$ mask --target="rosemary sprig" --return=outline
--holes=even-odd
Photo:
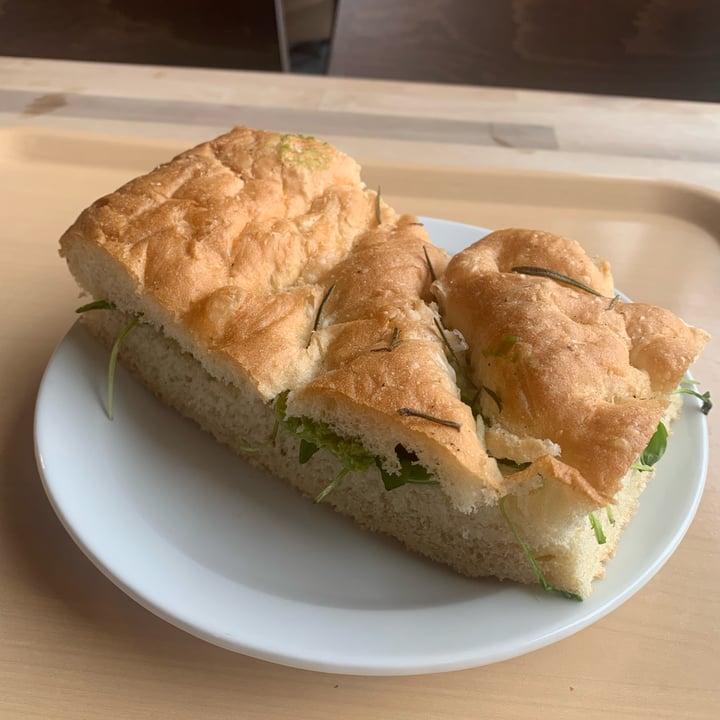
[[[460,430],[462,426],[461,423],[451,420],[438,417],[435,416],[416,409],[406,407],[398,408],[397,413],[402,416],[409,416],[424,419],[437,424]]]
[[[612,506],[609,502],[606,506],[606,511],[609,523],[613,526],[615,525],[615,520],[614,513],[612,507]]]
[[[508,515],[505,506],[506,497],[499,499],[499,509],[504,520],[529,562],[534,572],[539,583],[546,592],[559,594],[568,599],[572,599],[578,601],[582,601],[582,597],[574,593],[562,590],[556,588],[547,581],[532,553]]]
[[[443,342],[447,348],[453,360],[460,366],[460,363],[454,349],[448,340],[443,327],[440,321],[437,317],[434,317],[433,320]]]
[[[473,395],[468,404],[474,417],[480,416],[482,419],[485,426],[490,427],[492,424],[489,419],[485,417],[482,413],[482,408],[477,405],[478,401],[480,398],[482,392],[482,388],[476,390],[475,394]]]
[[[476,403],[482,391],[476,387],[470,376],[467,364],[459,358],[455,350],[449,341],[441,322],[436,316],[433,319],[441,338],[449,354],[450,363],[455,370],[458,387],[460,388],[461,400],[471,408],[473,416],[477,417]]]
[[[531,462],[518,462],[513,460],[509,458],[493,458],[496,460],[497,464],[505,466],[517,472],[524,470],[532,464]]]
[[[398,327],[394,327],[393,330],[392,337],[388,346],[373,349],[372,352],[381,352],[379,351],[392,352],[400,343],[400,338],[399,340],[400,331]]]
[[[429,272],[432,282],[434,282],[438,279],[436,273],[429,256],[426,245],[423,245],[423,250],[425,258],[428,268]]]
[[[116,309],[115,303],[102,299],[100,300],[96,300],[76,308],[75,313],[80,314],[90,311],[100,309]]]
[[[500,413],[503,409],[502,401],[498,393],[484,385],[482,385],[479,391],[483,391],[489,395],[493,399],[497,406]]]
[[[559,282],[567,284],[601,298],[606,298],[603,294],[583,282],[553,270],[541,267],[533,266],[516,266],[511,268],[512,272],[551,279]]]
[[[332,284],[328,289],[322,299],[318,307],[315,317],[312,330],[310,335],[308,339],[306,347],[309,347],[313,334],[318,330],[322,313],[325,306],[330,296],[335,288],[335,284]]]

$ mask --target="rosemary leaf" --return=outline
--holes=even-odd
[[[462,426],[461,424],[455,421],[437,417],[419,410],[411,409],[413,408],[402,407],[396,411],[402,416],[409,416],[424,419],[437,424],[460,430]]]
[[[493,399],[497,406],[500,413],[503,409],[503,405],[500,397],[497,393],[486,386],[482,384],[480,390],[485,392]]]
[[[254,453],[259,452],[267,446],[265,443],[256,446],[248,445],[237,446],[240,452],[245,453]]]
[[[321,316],[324,308],[330,296],[335,288],[335,284],[332,284],[328,289],[322,299],[318,307],[314,321],[312,331],[308,339],[306,347],[309,347],[312,336],[319,328]]]
[[[437,276],[429,256],[426,245],[423,245],[423,250],[425,258],[428,268],[429,272],[432,282],[434,282],[437,280]]]
[[[570,285],[598,297],[606,297],[590,286],[576,279],[550,269],[534,266],[516,266],[511,268],[512,272],[551,279],[556,281]]]
[[[371,352],[381,352],[379,351],[392,352],[400,343],[399,336],[400,332],[398,327],[394,327],[391,340],[389,345],[385,347],[375,348]]]
[[[496,462],[501,465],[508,467],[517,472],[524,470],[532,464],[531,462],[522,462],[520,463],[509,458],[495,458]]]
[[[115,309],[116,306],[112,302],[105,300],[96,300],[79,307],[75,310],[75,313],[79,314],[94,310],[101,309]]]
[[[375,212],[376,218],[378,225],[382,225],[382,219],[381,196],[381,189],[379,185],[376,193]]]
[[[389,351],[392,351],[398,345],[400,341],[399,339],[400,331],[398,327],[394,327],[392,336],[389,348]]]
[[[485,426],[490,427],[491,425],[488,419],[483,416],[481,407],[477,405],[479,399],[481,395],[481,389],[477,389],[475,393],[470,400],[469,405],[473,414],[473,416],[477,418],[478,414],[481,417]]]
[[[461,400],[471,408],[473,416],[477,417],[478,413],[474,407],[480,392],[474,384],[472,379],[469,374],[470,370],[465,361],[460,359],[449,341],[441,322],[436,316],[433,319],[440,336],[449,354],[449,361],[455,372],[456,378],[456,382],[460,391]]]
[[[451,356],[456,363],[460,366],[459,360],[456,354],[454,349],[448,340],[443,327],[440,321],[437,317],[433,317],[434,323],[439,332],[441,338],[443,342],[447,348]]]
[[[614,513],[612,507],[612,506],[609,502],[606,506],[606,510],[609,523],[613,526],[615,525],[615,520]]]

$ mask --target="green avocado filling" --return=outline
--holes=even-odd
[[[400,473],[390,473],[384,468],[382,459],[366,449],[360,441],[339,435],[325,423],[304,417],[287,416],[287,402],[288,390],[278,395],[275,405],[276,417],[280,425],[293,435],[300,439],[299,458],[300,465],[308,462],[317,451],[325,449],[332,453],[343,466],[339,474],[316,496],[315,501],[320,502],[336,487],[349,472],[363,472],[375,465],[379,470],[385,489],[389,491],[409,483],[426,484],[433,484],[437,482],[426,468],[419,464],[418,457],[398,444],[395,449],[400,465]]]

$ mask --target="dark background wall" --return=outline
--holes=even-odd
[[[0,0],[0,55],[260,70],[294,70],[335,75],[515,87],[716,101],[720,101],[720,0]]]
[[[0,0],[0,54],[36,57],[187,66],[233,68],[260,70],[281,70],[281,51],[274,0]]]
[[[421,0],[340,0],[330,64],[332,74],[401,79],[421,79],[474,84],[720,101],[720,0]]]

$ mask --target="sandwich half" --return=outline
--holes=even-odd
[[[81,320],[102,343],[119,350],[119,360],[161,400],[193,420],[249,462],[281,478],[314,501],[325,503],[369,530],[388,534],[411,550],[467,575],[536,583],[573,597],[586,597],[612,555],[653,471],[645,450],[660,441],[678,406],[674,392],[708,337],[659,307],[624,302],[616,297],[608,264],[592,261],[575,241],[540,232],[513,229],[496,232],[452,258],[432,243],[415,216],[399,215],[363,183],[357,163],[325,142],[309,137],[240,128],[189,150],[90,205],[61,238],[61,252],[88,299]]]

